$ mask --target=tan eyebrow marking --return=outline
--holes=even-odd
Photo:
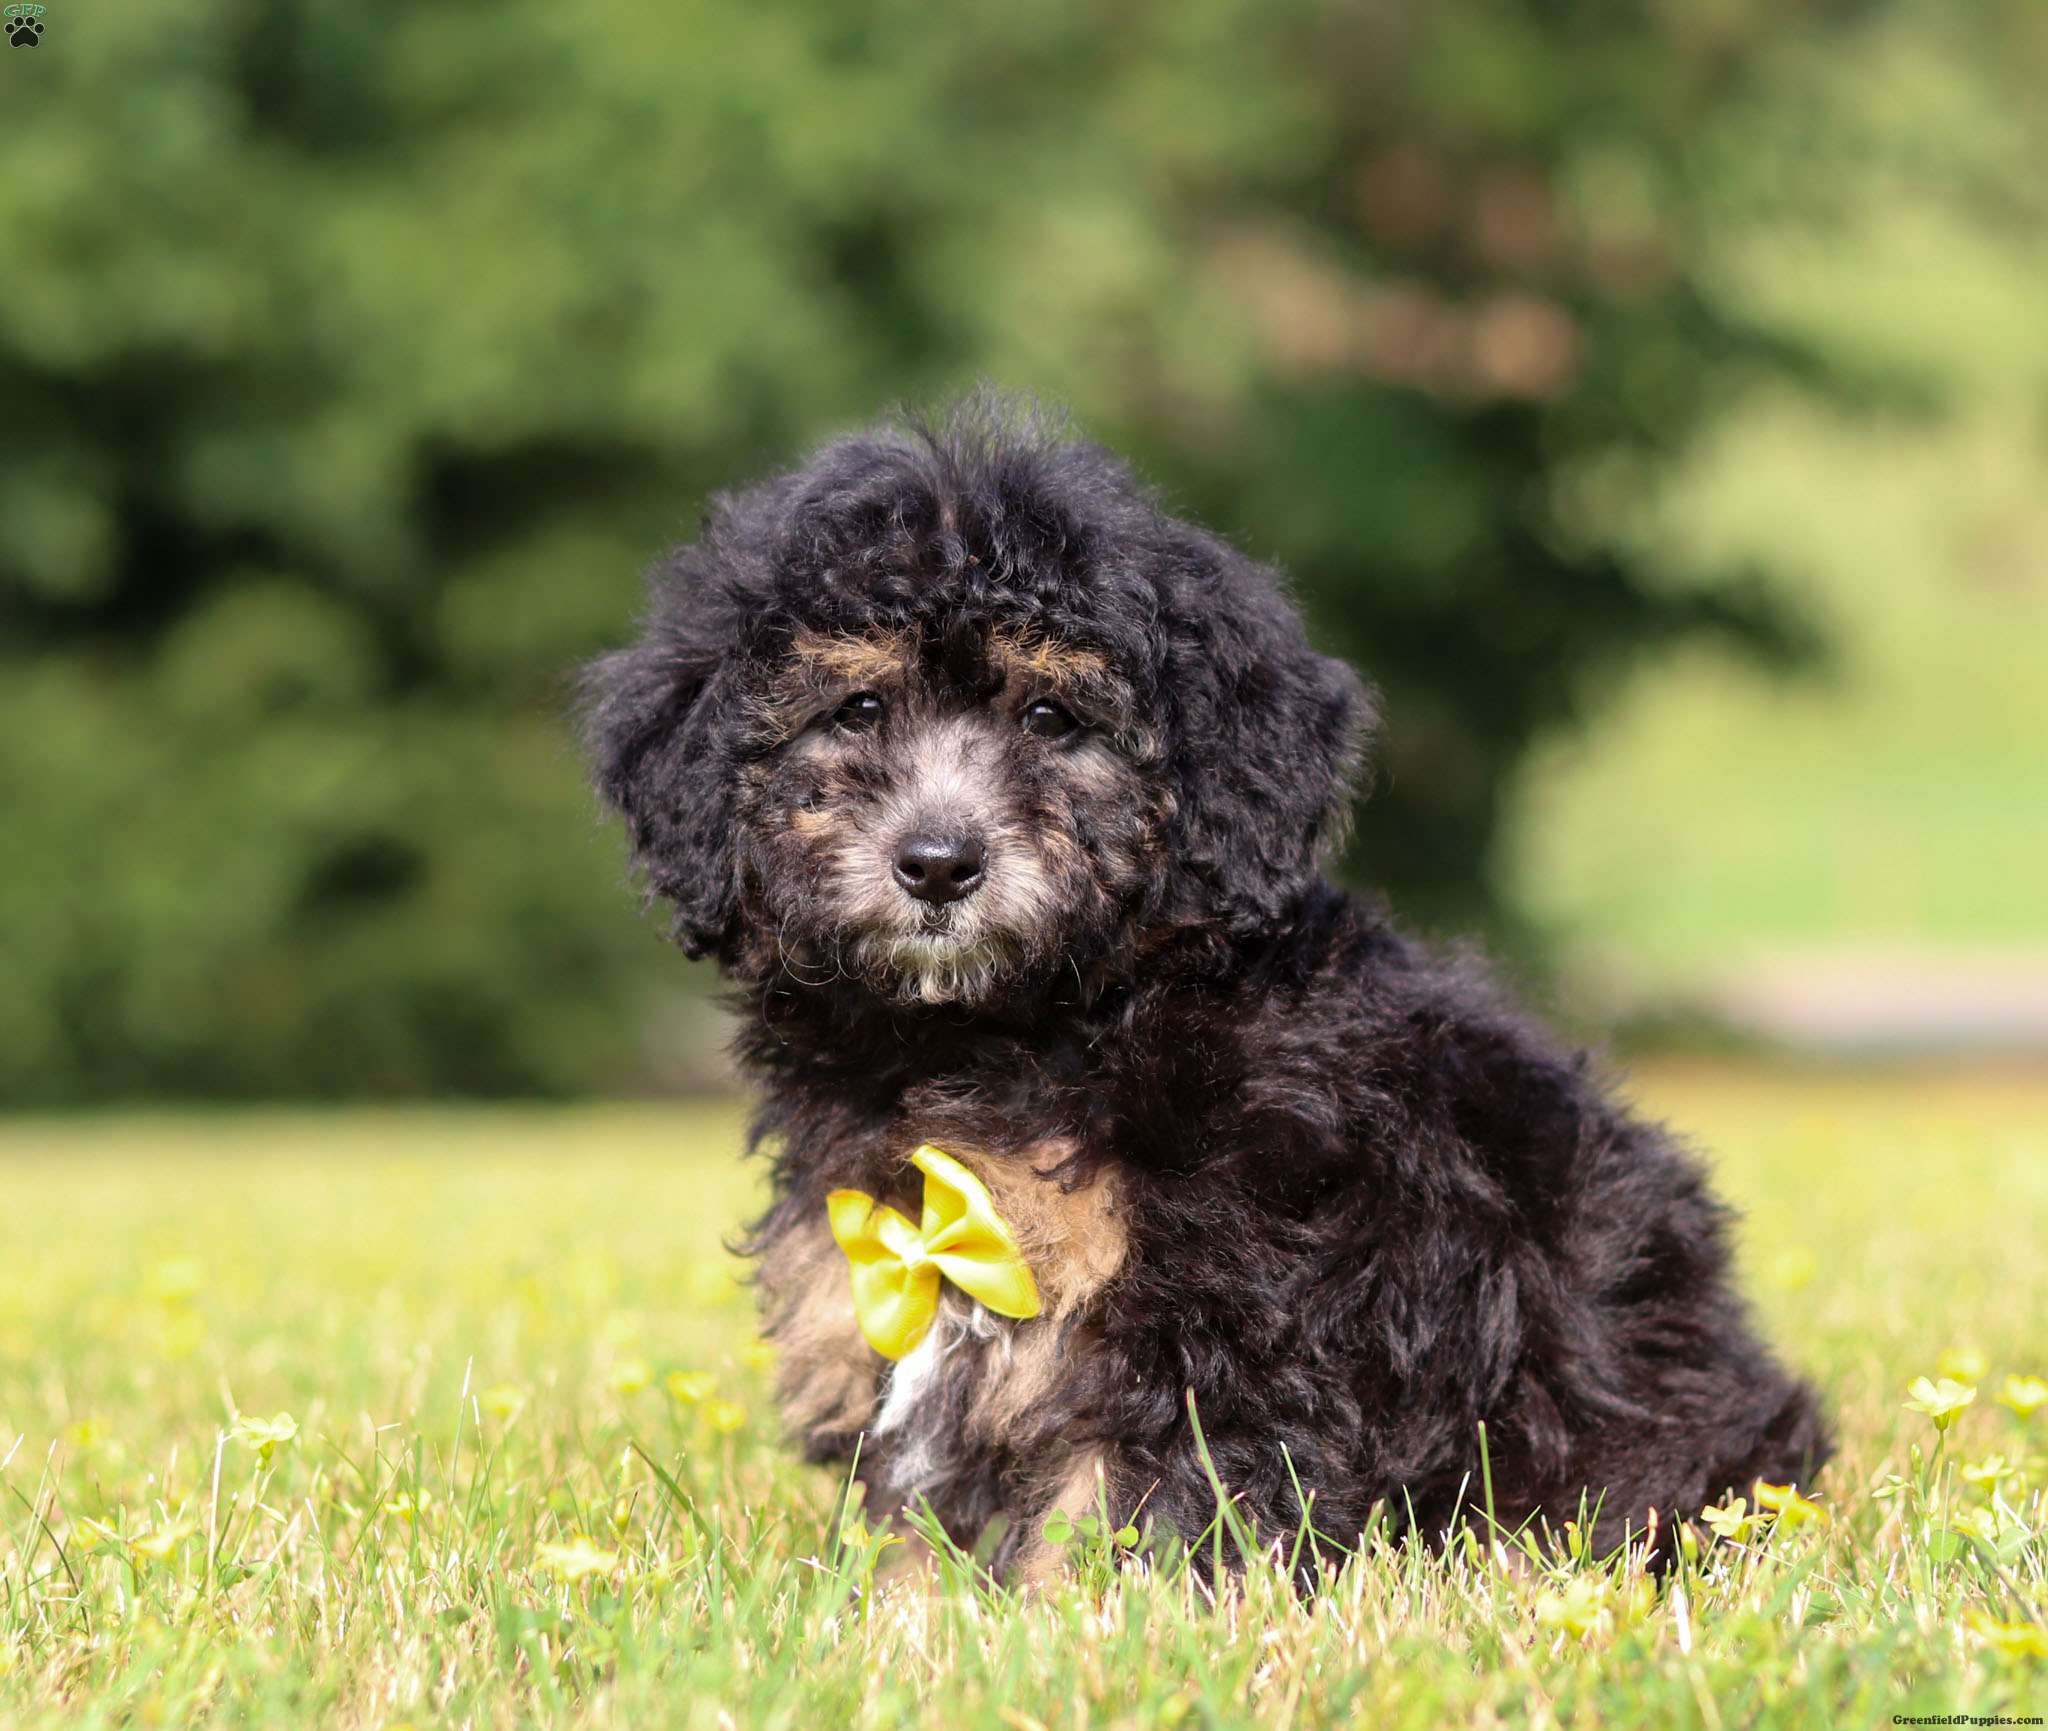
[[[906,663],[908,645],[900,635],[864,636],[834,636],[802,631],[792,643],[792,655],[817,677],[860,682],[875,681],[899,673]]]
[[[909,673],[918,647],[913,635],[902,631],[840,634],[804,630],[793,636],[784,664],[767,688],[750,701],[751,717],[766,739],[785,740],[794,736],[820,707],[862,687],[898,685]],[[1129,689],[1101,652],[1055,641],[1035,632],[1012,628],[991,633],[986,650],[991,668],[1023,695],[1050,690],[1087,703],[1104,717],[1121,715],[1130,701]]]
[[[748,702],[752,722],[770,739],[785,739],[794,735],[819,708],[852,690],[899,681],[904,672],[910,644],[902,634],[837,635],[802,630],[792,641],[785,662],[765,689]]]
[[[1078,686],[1106,677],[1110,671],[1106,658],[1094,651],[1061,644],[1039,636],[1000,632],[990,639],[990,656],[1010,677],[1032,679],[1054,685]]]

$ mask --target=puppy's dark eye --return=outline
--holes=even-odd
[[[863,691],[847,698],[831,716],[831,725],[836,730],[854,732],[867,730],[879,723],[885,712],[885,703],[877,693]]]
[[[1038,737],[1050,740],[1062,738],[1072,733],[1079,724],[1070,712],[1052,700],[1041,698],[1030,703],[1022,713],[1021,723],[1026,731]]]

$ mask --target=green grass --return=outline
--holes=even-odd
[[[778,1448],[747,1302],[719,1245],[752,1198],[729,1110],[676,1108],[106,1117],[0,1125],[0,1724],[991,1726],[1888,1723],[1895,1712],[2044,1711],[2048,1661],[1982,1626],[2044,1623],[2044,1410],[2025,1422],[1990,1398],[2007,1372],[2048,1372],[2048,1084],[2001,1078],[1814,1078],[1706,1069],[1653,1073],[1643,1099],[1696,1131],[1749,1216],[1743,1267],[1772,1333],[1839,1406],[1843,1454],[1818,1486],[1828,1520],[1714,1549],[1664,1590],[1585,1560],[1494,1567],[1478,1547],[1445,1560],[1376,1539],[1306,1606],[1262,1568],[1218,1603],[1177,1570],[1113,1569],[1103,1540],[1075,1536],[1072,1580],[1018,1599],[949,1568],[867,1586],[868,1549],[843,1542],[833,1481]],[[1907,1381],[1958,1351],[1981,1355],[1987,1380],[1935,1459],[1930,1421],[1902,1408]],[[1953,1470],[1997,1452],[2027,1475],[1992,1495]],[[269,1455],[236,1413],[297,1421]],[[1916,1488],[1874,1496],[1890,1472]]]

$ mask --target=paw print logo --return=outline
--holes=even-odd
[[[9,4],[4,9],[4,32],[8,43],[15,47],[37,47],[45,31],[43,20],[47,13],[47,7],[40,4]]]

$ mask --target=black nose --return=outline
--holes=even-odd
[[[967,836],[914,832],[901,838],[894,859],[894,879],[914,898],[937,905],[965,898],[981,885],[985,854],[980,840]]]

